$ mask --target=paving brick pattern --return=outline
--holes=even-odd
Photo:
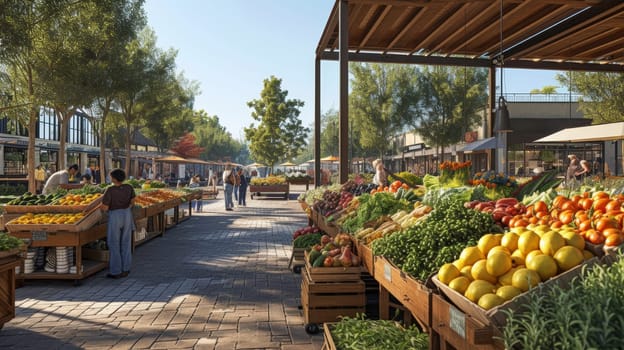
[[[77,287],[70,281],[29,281],[16,292],[16,317],[5,325],[0,332],[0,349],[259,349],[312,350],[321,348],[323,340],[322,334],[309,335],[305,332],[302,313],[299,309],[301,277],[287,270],[291,249],[291,235],[294,230],[306,224],[306,218],[297,202],[263,198],[248,201],[248,205],[226,213],[221,200],[204,203],[204,213],[194,214],[190,219],[167,231],[163,237],[158,237],[135,249],[132,272],[128,277],[117,280],[107,279],[105,270],[84,280]]]

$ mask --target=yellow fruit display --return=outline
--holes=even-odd
[[[481,237],[478,242],[477,246],[478,248],[484,256],[487,256],[488,252],[494,247],[498,246],[501,242],[501,238],[498,236],[494,234],[490,233],[491,234],[486,234]]]
[[[558,231],[561,235],[566,241],[566,245],[574,246],[575,247],[582,251],[583,250],[585,249],[585,239],[577,233],[575,231],[567,230]]]
[[[484,280],[489,282],[493,284],[497,282],[496,276],[491,275],[487,270],[487,260],[483,259],[478,261],[473,265],[471,270],[471,274],[474,280]]]
[[[591,251],[585,250],[583,250],[584,259],[587,260],[588,260],[594,257],[594,255]]]
[[[448,263],[443,265],[440,269],[438,273],[438,279],[443,283],[447,285],[454,279],[460,276],[460,270],[454,265],[450,263]]]
[[[491,248],[486,257],[486,260],[491,255],[498,252],[502,252],[510,256],[511,255],[511,251],[510,251],[505,247],[501,246],[498,246]]]
[[[478,305],[482,307],[483,309],[488,310],[494,307],[501,305],[505,300],[499,296],[493,293],[488,293],[481,296],[478,301]]]
[[[542,235],[539,242],[539,248],[542,252],[544,254],[548,255],[553,256],[557,250],[558,250],[566,244],[565,240],[559,233],[554,231],[550,231]]]
[[[482,280],[476,280],[471,282],[466,291],[464,295],[470,300],[477,303],[482,296],[489,293],[493,293],[495,289],[494,285],[492,283]]]
[[[86,205],[92,202],[103,195],[100,193],[95,193],[91,194],[68,194],[58,200],[54,205]]]
[[[67,224],[73,224],[79,221],[84,217],[84,213],[67,213],[59,214],[43,213],[39,214],[27,213],[15,219],[10,223],[15,224],[26,225],[31,224],[44,225]]]
[[[529,265],[531,261],[534,257],[539,255],[543,255],[542,251],[540,250],[534,250],[526,254],[525,261],[525,265]]]
[[[466,265],[468,266],[464,266],[460,271],[461,275],[467,278],[471,281],[473,280],[473,278],[471,274],[472,266],[473,265]]]
[[[540,235],[539,237],[535,232],[531,231],[526,231],[519,236],[518,243],[518,249],[525,255],[534,250],[539,249]]]
[[[485,255],[480,251],[478,247],[472,246],[463,249],[460,255],[459,260],[462,262],[463,266],[472,265],[479,260],[485,259]]]
[[[462,294],[463,295],[470,284],[471,280],[464,276],[459,276],[451,281],[448,285],[450,288]]]
[[[503,235],[503,236],[501,240],[501,246],[505,247],[506,248],[511,252],[515,251],[517,249],[518,243],[519,235],[513,232],[508,232]]]
[[[575,247],[571,246],[564,246],[555,253],[553,257],[561,271],[566,271],[580,264],[584,261],[584,255],[582,251]]]
[[[511,257],[512,261],[512,265],[515,267],[523,265],[525,265],[525,256],[520,250],[516,249],[516,250],[512,252]]]
[[[487,273],[495,277],[501,276],[507,272],[512,268],[512,261],[510,256],[507,252],[501,251],[495,251],[491,254],[489,254],[486,260],[486,269]]]
[[[542,281],[546,280],[557,275],[558,270],[558,266],[554,258],[549,255],[541,254],[542,255],[537,255],[528,263],[526,267],[531,270],[536,271],[539,275]]]
[[[505,285],[507,286],[502,286],[497,289],[496,291],[496,295],[500,297],[506,301],[510,300],[516,296],[520,295],[522,292],[521,290],[515,287],[510,285]]]
[[[498,283],[503,286],[508,286],[512,285],[512,281],[513,273],[520,267],[513,267],[507,272],[498,278]]]
[[[524,292],[528,291],[530,288],[534,287],[542,281],[539,275],[536,271],[530,270],[526,268],[520,268],[514,272],[512,279],[512,286],[517,288]]]

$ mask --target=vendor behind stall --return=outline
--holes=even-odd
[[[69,179],[77,174],[78,170],[78,164],[73,164],[66,170],[61,170],[56,172],[49,177],[42,191],[43,194],[50,194],[56,191],[61,185],[65,185],[69,183]]]

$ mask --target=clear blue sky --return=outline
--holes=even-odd
[[[259,98],[263,80],[273,75],[282,79],[282,89],[288,90],[288,98],[304,100],[305,104],[300,115],[305,125],[313,124],[314,108],[314,55],[320,36],[329,16],[334,0],[228,0],[224,1],[208,0],[146,0],[145,7],[148,17],[148,23],[154,30],[158,39],[158,46],[163,49],[178,49],[177,64],[187,79],[199,82],[201,94],[196,97],[195,110],[203,109],[210,115],[218,115],[220,122],[237,139],[243,138],[243,128],[249,126],[253,121],[247,102]],[[526,93],[535,88],[558,84],[554,78],[556,72],[506,69],[504,79],[504,92]],[[323,61],[321,69],[322,112],[338,107],[338,63]],[[565,88],[559,92],[567,92]]]

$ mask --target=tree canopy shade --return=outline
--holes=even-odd
[[[624,121],[624,73],[580,72],[569,72],[565,74],[558,74],[556,79],[564,86],[570,86],[572,91],[582,94],[579,104],[580,108],[586,117],[592,119],[594,124],[610,123],[615,122]]]
[[[352,77],[351,83],[352,89],[350,96],[350,107],[353,131],[358,134],[360,143],[363,149],[373,152],[379,157],[383,157],[390,148],[389,139],[393,136],[414,124],[418,112],[417,108],[420,97],[418,92],[416,79],[418,71],[417,67],[405,65],[383,64],[354,63],[350,65]]]
[[[307,134],[310,130],[303,126],[299,116],[300,112],[299,108],[304,106],[304,101],[296,99],[287,99],[288,91],[281,88],[282,80],[272,76],[263,82],[263,89],[260,94],[260,98],[248,102],[248,106],[252,109],[251,117],[259,124],[252,123],[245,131],[246,138],[250,143],[250,149],[251,157],[272,167],[281,159],[288,159],[295,158],[305,147]]]
[[[477,113],[485,109],[487,102],[487,73],[485,69],[463,67],[427,66],[423,69],[423,73],[419,79],[419,85],[423,98],[420,105],[421,112],[417,124],[416,132],[421,135],[426,143],[442,149],[446,146],[455,144],[462,140],[464,134],[481,121],[482,116]]]
[[[234,154],[240,154],[243,147],[241,143],[233,138],[230,132],[227,131],[225,127],[221,125],[218,116],[209,116],[204,110],[194,112],[196,121],[193,130],[196,140],[197,145],[203,148],[203,152],[201,154],[204,159],[227,159]]]

